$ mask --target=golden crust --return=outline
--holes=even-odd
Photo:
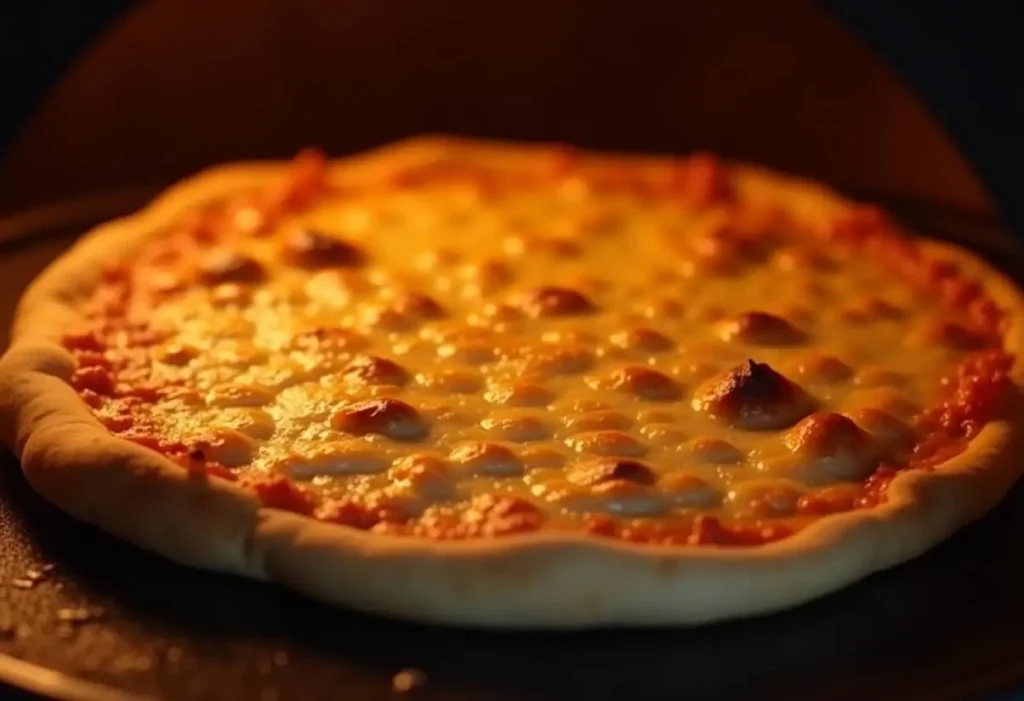
[[[929,472],[907,471],[895,479],[882,506],[825,517],[788,539],[744,549],[637,545],[587,535],[544,532],[465,542],[442,542],[377,535],[259,506],[252,496],[226,482],[193,476],[154,453],[108,435],[67,383],[72,361],[56,340],[75,316],[74,303],[96,283],[101,261],[155,235],[183,210],[242,188],[258,186],[282,171],[283,164],[250,163],[218,167],[176,186],[141,213],[96,229],[41,275],[22,298],[13,332],[14,344],[0,363],[0,423],[3,439],[20,455],[25,475],[34,488],[60,508],[115,535],[187,565],[276,581],[324,601],[391,616],[438,623],[511,628],[576,628],[615,625],[697,624],[787,608],[831,592],[884,568],[912,559],[989,510],[1009,489],[1021,470],[1015,455],[1021,447],[1020,409],[985,427],[962,454]],[[534,147],[427,136],[332,164],[331,178],[341,182],[374,179],[404,167],[443,158],[497,161],[510,168],[530,167],[543,151]],[[801,216],[843,212],[849,204],[823,187],[745,166],[737,166],[739,195],[753,201],[775,201]],[[1016,286],[974,256],[953,246],[928,242],[934,254],[952,259],[984,281],[987,292],[1008,312],[1007,351],[1024,352],[1024,301]],[[662,159],[618,155],[587,160],[658,168]],[[1024,382],[1024,366],[1018,359],[1011,373],[1015,383]]]

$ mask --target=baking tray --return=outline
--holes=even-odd
[[[38,498],[25,483],[11,454],[2,454],[0,470],[0,697],[109,701],[135,699],[218,700],[349,699],[357,701],[398,698],[391,681],[403,668],[421,670],[426,680],[408,698],[441,700],[612,699],[901,699],[1017,698],[1012,689],[1024,680],[1024,489],[1018,489],[990,516],[914,562],[874,576],[841,593],[786,613],[694,630],[540,634],[485,633],[402,624],[324,607],[277,587],[180,568],[71,520]],[[0,325],[6,330],[17,294],[31,278],[91,224],[135,209],[149,193],[129,193],[40,211],[0,223]],[[988,219],[937,205],[902,201],[888,203],[897,214],[924,232],[971,245],[1022,281],[1024,260],[1012,237]],[[82,610],[89,620],[67,622]]]

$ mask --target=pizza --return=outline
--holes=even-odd
[[[705,154],[670,157],[592,154],[565,147],[425,137],[334,162],[307,150],[290,162],[220,166],[174,187],[143,211],[92,231],[41,275],[22,298],[0,377],[2,431],[35,491],[76,518],[180,563],[286,585],[323,601],[380,615],[444,624],[514,628],[694,625],[793,607],[920,555],[997,504],[1020,472],[1022,299],[1017,287],[970,252],[905,232],[878,207],[851,202],[816,184]]]

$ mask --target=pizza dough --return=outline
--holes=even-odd
[[[96,229],[50,267],[25,294],[0,374],[2,432],[35,489],[67,513],[182,564],[278,582],[325,601],[384,615],[438,623],[517,628],[698,624],[792,607],[917,556],[994,506],[1018,476],[1021,300],[1014,285],[962,249],[904,235],[876,209],[852,204],[816,185],[704,155],[679,158],[592,155],[561,148],[426,137],[329,164],[310,151],[289,163],[222,166],[176,186],[141,213]]]

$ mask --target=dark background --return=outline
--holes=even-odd
[[[282,157],[311,142],[341,154],[423,131],[441,130],[496,137],[567,140],[591,147],[679,151],[703,147],[855,187],[926,197],[985,212],[995,203],[1015,225],[1024,220],[1016,192],[1016,170],[1024,151],[1019,129],[1024,111],[1016,73],[1020,12],[1010,0],[973,2],[734,0],[713,2],[540,0],[494,3],[459,0],[158,0],[136,4],[119,0],[7,0],[0,4],[0,146],[0,213],[74,196],[133,186],[165,183],[213,162],[235,158]]]
[[[151,0],[108,23],[132,4],[118,0],[0,0],[0,215],[72,197],[163,184],[222,159],[286,156],[313,142],[338,155],[423,131],[442,130],[495,137],[566,140],[593,147],[678,151],[706,148],[851,186],[936,200],[985,214],[997,206],[1022,232],[1017,173],[1022,154],[1019,25],[1014,2],[729,0],[711,2],[560,0]],[[0,631],[5,653],[77,676],[181,699],[259,698],[268,689],[303,690],[302,698],[390,698],[391,676],[405,665],[423,667],[431,678],[424,698],[515,698],[640,695],[858,699],[961,699],[1009,687],[1022,678],[1021,493],[981,524],[916,562],[793,613],[696,632],[500,638],[423,630],[323,609],[280,590],[185,571],[72,523],[33,495],[12,464],[0,468],[0,579],[9,582],[40,562],[60,563],[51,580],[32,590],[0,588]],[[75,222],[33,246],[0,246],[0,316],[8,316],[15,292],[87,224]],[[932,221],[909,217],[924,230],[979,245],[988,227],[939,207]],[[99,606],[106,616],[69,640],[57,635],[55,611],[68,606]],[[1021,270],[1011,244],[989,252],[1010,272]],[[265,665],[284,649],[288,665]]]

